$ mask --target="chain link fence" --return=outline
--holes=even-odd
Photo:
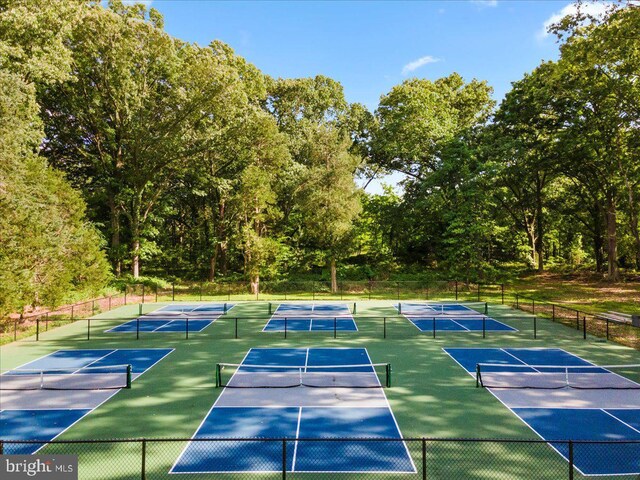
[[[89,480],[194,478],[257,479],[345,479],[360,478],[383,479],[412,479],[543,480],[580,479],[593,474],[605,479],[628,478],[639,465],[640,441],[613,441],[605,442],[522,440],[412,438],[408,439],[360,438],[272,439],[249,438],[244,439],[196,439],[52,440],[46,443],[35,441],[0,441],[0,454],[31,453],[40,447],[39,454],[70,454],[79,456],[79,478]]]

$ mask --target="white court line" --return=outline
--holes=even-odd
[[[468,332],[472,330],[457,322],[457,321],[453,319],[450,319],[448,320],[458,325]],[[445,320],[447,320],[446,318]]]
[[[500,350],[519,361],[523,365],[530,367],[533,370],[539,373],[541,371],[533,367],[529,364],[515,355],[505,350],[507,349],[503,348],[500,348]]]
[[[600,409],[601,411],[610,416],[621,423],[629,428],[634,431],[638,433],[640,433],[640,430],[637,429],[626,422],[617,417],[611,413],[604,409]]]
[[[295,437],[296,440],[294,444],[294,450],[293,454],[291,472],[295,472],[295,465],[297,453],[298,446],[298,442],[297,440],[299,437],[300,428],[302,413],[302,407],[299,407],[299,412],[297,421],[297,425]]]

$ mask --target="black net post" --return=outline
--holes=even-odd
[[[131,364],[129,364],[127,365],[126,374],[126,384],[125,388],[129,389],[131,388],[132,380],[132,368]]]
[[[143,438],[141,442],[142,453],[141,454],[141,480],[146,480],[146,439]]]
[[[390,388],[392,380],[391,379],[392,371],[391,364],[389,363],[387,363],[385,367],[386,372],[386,381],[385,383],[387,388]]]
[[[3,455],[4,453],[4,443],[1,439],[0,441],[0,455]]]
[[[284,337],[286,340],[287,336],[287,319],[285,316],[284,321]]]
[[[586,316],[583,316],[583,339],[586,340],[587,338],[586,318]]]
[[[90,340],[90,335],[91,323],[91,319],[89,318],[87,318],[87,340]]]
[[[385,340],[387,336],[386,331],[386,317],[383,317],[383,337]]]
[[[422,462],[422,480],[426,480],[427,479],[426,466],[426,439],[422,438],[421,444],[422,448],[422,456],[421,454]]]
[[[486,337],[486,316],[483,316],[482,319],[482,331],[483,339],[487,338]]]
[[[353,307],[353,314],[355,315],[357,312],[357,304],[358,303],[354,302]]]
[[[282,443],[282,480],[286,480],[287,468],[287,450],[286,439],[283,438]]]
[[[136,320],[136,339],[139,340],[140,336],[140,320],[139,316]]]
[[[272,304],[270,301],[268,304],[268,314],[271,315],[272,315]]]
[[[216,388],[220,388],[222,385],[221,372],[221,368],[220,364],[216,364],[215,375],[215,386]]]
[[[481,371],[480,370],[480,364],[476,364],[476,388],[479,388],[480,386]]]
[[[402,312],[401,302],[398,302],[398,314],[400,314],[401,316]]]
[[[237,316],[234,320],[235,324],[235,339],[238,339],[238,320]]]
[[[533,318],[533,325],[534,335],[534,339],[537,339],[537,318],[535,315]]]
[[[484,314],[487,315],[488,315],[488,302],[485,302],[484,307]]]
[[[606,340],[609,340],[609,321],[608,316],[606,319],[605,317],[606,325]]]
[[[187,315],[185,319],[185,339],[188,339],[189,337],[189,316]]]
[[[36,341],[39,341],[40,323],[40,318],[38,317],[36,321]]]
[[[436,337],[436,320],[434,316],[432,319],[432,333],[434,340]]]
[[[574,448],[573,441],[569,440],[568,444],[568,448],[569,474],[569,480],[573,480],[574,478]]]
[[[338,318],[334,317],[334,324],[333,333],[334,339],[337,338],[337,319]]]

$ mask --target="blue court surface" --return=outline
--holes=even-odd
[[[315,316],[322,317],[341,317],[346,316],[350,317],[352,314],[347,304],[339,303],[334,304],[328,303],[317,304],[313,303],[280,303],[274,313],[274,316],[303,317]]]
[[[171,333],[180,332],[200,332],[207,328],[217,319],[236,305],[233,304],[171,304],[110,329],[105,333],[134,333],[138,331],[143,332]]]
[[[357,331],[357,327],[355,321],[351,318],[347,319],[341,318],[330,319],[324,318],[308,318],[295,317],[291,318],[271,318],[263,329],[266,332],[300,331]]]
[[[54,439],[115,394],[117,389],[107,390],[84,390],[71,408],[42,408],[41,400],[50,405],[56,403],[57,399],[73,399],[74,392],[68,390],[26,391],[2,391],[2,410],[0,410],[0,433],[3,440],[42,440],[44,443],[28,444],[4,444],[4,454],[29,454],[34,453],[44,446],[47,441]],[[29,371],[42,370],[46,376],[48,371],[68,370],[68,375],[88,376],[93,367],[112,367],[124,365],[131,365],[133,381],[173,351],[173,349],[100,349],[98,350],[59,350],[2,374],[11,376],[24,375]]]
[[[509,331],[514,332],[518,330],[506,324],[491,318],[484,318],[480,317],[474,318],[469,318],[446,315],[446,319],[441,316],[428,318],[420,316],[416,317],[405,315],[408,320],[421,331],[425,332],[438,331],[463,332],[476,331],[474,332],[491,331]]]
[[[286,396],[268,389],[251,388],[225,389],[199,427],[193,438],[241,438],[245,440],[217,442],[193,441],[188,444],[172,468],[170,473],[282,472],[283,456],[282,442],[261,442],[258,438],[292,438],[287,444],[286,469],[292,472],[412,473],[416,471],[404,442],[371,440],[377,438],[399,439],[401,435],[388,403],[381,388],[373,388],[371,395],[377,402],[359,406],[323,389],[301,387],[287,390]],[[255,365],[291,367],[295,369],[316,366],[335,366],[335,372],[370,372],[375,375],[368,353],[364,348],[312,348],[260,349],[249,350],[240,368],[260,376],[260,368]],[[252,400],[271,395],[272,399],[267,406],[251,405]],[[349,438],[348,441],[317,441],[309,439],[324,438]]]
[[[585,374],[589,382],[593,382],[593,389],[583,386],[576,390],[569,388],[557,390],[538,390],[499,388],[487,388],[490,392],[566,459],[569,458],[568,444],[560,444],[552,440],[588,441],[594,443],[575,443],[573,452],[575,468],[584,475],[638,475],[640,471],[640,401],[637,389],[640,385],[603,367],[599,368],[591,363],[562,349],[552,348],[445,348],[445,352],[474,377],[477,364],[493,364],[484,371],[504,374],[508,382],[511,375],[515,384],[522,374],[534,376],[566,371],[576,379]],[[599,442],[612,440],[638,442],[634,443],[604,444]],[[601,384],[617,385],[619,389],[601,389]],[[545,368],[546,366],[571,368],[561,369]]]
[[[477,315],[485,310],[485,303],[472,303],[468,305],[457,303],[430,303],[408,302],[399,303],[392,306],[402,314],[420,316],[426,316],[430,317],[434,315]],[[477,310],[471,307],[475,306]]]

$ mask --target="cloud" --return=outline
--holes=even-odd
[[[427,55],[410,62],[405,65],[402,69],[402,74],[405,75],[416,70],[421,67],[428,64],[435,63],[440,61],[440,59],[434,57],[429,55]]]
[[[541,40],[549,36],[549,32],[548,31],[549,27],[558,22],[568,15],[575,15],[578,11],[579,7],[581,13],[596,17],[599,17],[605,14],[611,6],[611,3],[603,2],[594,3],[593,1],[589,3],[584,3],[579,6],[575,4],[569,4],[546,19],[541,28],[536,35],[539,40]]]
[[[485,7],[497,7],[498,3],[498,0],[470,0],[472,4],[473,3],[480,6]]]

